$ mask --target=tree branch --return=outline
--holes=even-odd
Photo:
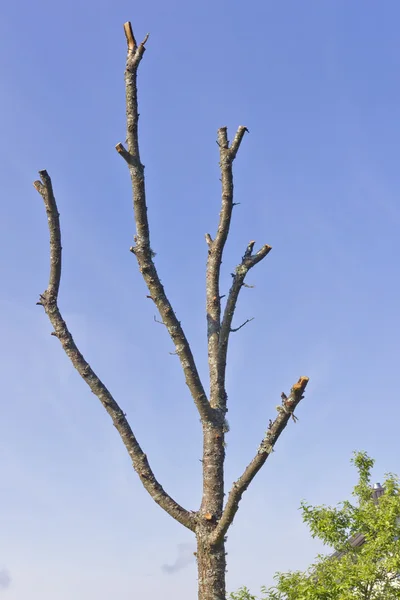
[[[233,520],[243,494],[266,461],[270,454],[298,404],[304,397],[304,392],[309,380],[308,377],[302,376],[292,388],[289,396],[282,395],[283,404],[277,407],[278,414],[275,420],[269,424],[269,427],[259,447],[257,454],[246,468],[241,477],[234,483],[230,492],[220,520],[212,535],[212,543],[217,544],[221,542]]]
[[[50,271],[48,287],[40,297],[38,304],[42,305],[54,329],[52,334],[59,339],[64,350],[75,368],[93,392],[98,398],[110,416],[130,456],[135,470],[138,474],[143,485],[155,502],[180,523],[194,532],[195,526],[195,515],[186,510],[170,497],[156,479],[147,459],[130,427],[125,415],[109,391],[89,365],[77,347],[58,307],[58,294],[60,285],[62,257],[61,234],[58,209],[54,195],[51,180],[47,172],[44,170],[39,172],[42,181],[35,181],[34,186],[43,198],[47,214],[50,237]]]
[[[215,408],[226,409],[226,399],[224,374],[219,367],[219,344],[221,313],[221,302],[219,286],[221,262],[224,248],[229,232],[233,207],[233,171],[232,166],[247,128],[240,125],[230,146],[227,135],[227,127],[223,127],[218,130],[218,138],[217,142],[220,150],[220,162],[222,189],[222,197],[220,217],[217,231],[214,241],[207,233],[206,240],[209,247],[206,274],[206,297],[209,370],[210,374],[210,404]]]
[[[139,267],[151,296],[172,339],[184,373],[185,379],[200,415],[202,421],[211,421],[214,417],[198,372],[191,349],[180,322],[177,318],[167,297],[153,261],[154,254],[150,245],[150,235],[147,214],[144,167],[140,160],[138,130],[137,70],[145,50],[148,34],[139,46],[137,45],[130,22],[124,24],[125,33],[127,40],[128,50],[125,74],[126,100],[127,134],[128,151],[120,142],[116,147],[119,154],[124,158],[128,165],[132,181],[134,212],[136,227],[135,246],[130,249],[135,254]]]
[[[237,332],[241,329],[247,324],[253,320],[254,320],[254,317],[247,319],[241,325],[236,328],[231,328],[230,331],[232,333]]]
[[[239,294],[242,287],[246,285],[244,282],[248,271],[264,258],[265,258],[272,248],[265,244],[257,253],[252,254],[255,243],[252,239],[249,243],[242,258],[241,263],[236,267],[235,271],[232,275],[233,279],[232,285],[229,292],[223,316],[219,338],[219,358],[220,368],[225,374],[228,346],[230,333],[235,330],[232,329],[232,322]]]

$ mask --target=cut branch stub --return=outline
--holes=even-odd
[[[137,46],[136,40],[132,29],[131,22],[125,22],[124,25],[124,30],[127,41],[128,49],[131,51],[135,51],[135,50]]]
[[[253,247],[254,249],[255,241],[253,240],[251,241],[250,241],[247,247],[242,260],[246,260],[248,258],[252,255]]]

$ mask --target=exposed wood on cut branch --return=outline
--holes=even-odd
[[[128,51],[134,54],[138,54],[136,60],[140,61],[141,58],[145,50],[145,45],[149,37],[149,34],[146,34],[144,39],[138,47],[132,28],[131,22],[125,22],[123,28],[124,26],[124,31],[127,41]]]
[[[209,247],[206,274],[206,300],[208,344],[208,357],[210,377],[210,401],[212,406],[225,409],[225,394],[224,375],[219,367],[219,340],[221,321],[221,302],[219,285],[220,281],[220,270],[224,248],[229,232],[233,207],[233,163],[247,128],[240,125],[230,146],[227,135],[227,127],[219,128],[217,141],[220,151],[220,164],[222,188],[222,194],[221,209],[218,227],[214,240],[206,233],[206,240]]]
[[[212,536],[212,543],[219,543],[223,538],[233,520],[243,494],[246,490],[273,450],[276,443],[291,417],[300,401],[304,398],[304,394],[309,378],[303,376],[293,386],[288,397],[282,395],[282,405],[277,407],[278,415],[274,421],[270,421],[268,429],[259,447],[257,454],[246,468],[241,477],[234,483],[230,492],[221,518]]]
[[[93,392],[98,398],[110,416],[130,456],[135,470],[138,474],[143,485],[155,502],[180,523],[194,531],[195,527],[195,518],[193,514],[182,507],[169,496],[154,476],[146,456],[133,433],[124,413],[107,388],[92,369],[77,347],[58,307],[58,294],[60,285],[62,253],[59,215],[50,177],[46,171],[39,171],[41,181],[35,181],[34,186],[43,198],[47,215],[50,238],[50,271],[48,287],[40,297],[38,304],[42,305],[54,329],[52,334],[58,338],[64,350],[75,368]]]
[[[128,50],[125,74],[127,130],[127,150],[120,142],[116,147],[119,154],[124,158],[128,165],[132,182],[134,213],[136,227],[135,244],[131,249],[137,259],[140,271],[148,288],[149,292],[172,339],[184,373],[185,379],[200,415],[202,421],[211,421],[214,416],[199,375],[190,346],[180,323],[165,292],[153,260],[154,254],[151,248],[146,199],[144,167],[140,159],[138,129],[138,118],[137,71],[144,52],[148,35],[141,44],[137,45],[130,23],[125,23],[124,29],[127,40]]]
[[[130,22],[125,22],[124,25],[124,30],[127,41],[128,49],[131,51],[135,51],[135,50],[137,46],[136,39],[135,39],[131,24]]]
[[[242,287],[246,286],[245,281],[246,276],[249,270],[266,257],[272,248],[268,245],[265,245],[253,255],[253,250],[255,243],[253,239],[247,246],[241,262],[236,268],[232,275],[233,279],[226,303],[220,331],[219,342],[219,358],[220,368],[225,374],[228,346],[230,333],[241,328],[232,329],[232,322],[239,294]]]

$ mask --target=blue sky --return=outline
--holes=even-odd
[[[274,246],[268,258],[251,272],[237,312],[236,325],[252,316],[256,319],[232,337],[228,373],[230,426],[226,479],[228,487],[253,456],[281,396],[302,374],[311,377],[307,395],[298,411],[299,423],[289,425],[271,458],[244,497],[228,541],[228,589],[245,584],[255,590],[271,582],[274,571],[304,568],[320,548],[301,523],[300,500],[333,504],[348,496],[356,478],[349,461],[353,450],[361,448],[377,459],[374,479],[381,480],[385,471],[400,472],[398,377],[400,312],[399,249],[400,46],[398,36],[400,7],[396,1],[264,1],[142,2],[94,0],[62,2],[16,0],[3,6],[0,33],[2,202],[0,220],[1,271],[0,328],[3,333],[0,477],[0,596],[13,600],[132,599],[196,597],[196,572],[193,560],[183,568],[195,547],[191,534],[161,511],[142,489],[117,434],[101,406],[73,370],[51,331],[47,318],[35,302],[48,283],[48,231],[43,206],[31,183],[45,167],[52,177],[62,219],[64,262],[60,306],[82,351],[124,409],[160,481],[177,500],[190,509],[198,509],[201,493],[201,427],[165,329],[153,321],[154,310],[129,249],[134,233],[129,173],[113,146],[125,139],[123,22],[131,19],[137,38],[151,34],[140,72],[141,151],[146,170],[152,241],[161,278],[190,339],[203,377],[207,375],[204,300],[205,232],[215,232],[220,198],[216,129],[227,124],[231,138],[239,123],[249,128],[235,165],[236,210],[223,266],[222,289],[228,289],[231,272],[251,239]]]

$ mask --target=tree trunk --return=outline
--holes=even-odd
[[[226,570],[226,563],[225,546],[224,541],[217,546],[211,546],[207,542],[207,537],[203,537],[204,532],[197,532],[197,554],[198,576],[198,600],[226,600],[225,576]]]
[[[211,544],[211,537],[223,512],[224,494],[224,473],[223,469],[225,456],[223,421],[221,422],[203,423],[203,496],[199,513],[200,519],[196,528],[198,576],[198,600],[226,600],[225,581],[226,561],[224,536],[219,543]]]

